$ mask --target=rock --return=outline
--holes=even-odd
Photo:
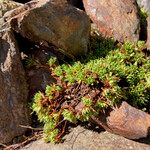
[[[9,11],[16,8],[20,6],[22,6],[22,4],[20,3],[15,2],[11,0],[0,0],[0,18],[8,11]]]
[[[100,132],[100,133],[86,129],[82,127],[78,126],[78,127],[72,129],[71,132],[64,137],[65,141],[62,143],[57,144],[47,143],[43,143],[45,142],[41,139],[33,142],[20,149],[21,150],[115,150],[148,150],[150,149],[150,145],[136,142],[134,141],[132,141],[120,136],[112,134],[108,132]]]
[[[40,1],[32,1],[20,7],[15,10],[10,14],[5,15],[5,19],[7,22],[11,21],[11,25],[13,29],[17,32],[19,32],[22,36],[27,38],[35,42],[44,42],[51,43],[58,47],[59,47],[59,51],[71,57],[77,56],[81,55],[86,54],[88,41],[90,30],[90,21],[87,15],[82,11],[70,5],[64,0],[53,1],[51,0],[44,0]]]
[[[27,76],[28,80],[30,97],[33,97],[34,94],[39,91],[43,91],[44,92],[46,88],[46,86],[51,84],[57,81],[51,76],[51,74],[49,68],[45,68],[41,67],[39,68],[35,68],[27,71]]]
[[[140,8],[144,8],[145,10],[150,11],[150,1],[148,0],[137,0],[137,2]]]
[[[46,86],[51,84],[55,82],[56,82],[56,78],[55,80],[54,77],[52,77],[50,69],[48,65],[48,60],[53,57],[58,58],[49,50],[52,50],[53,52],[54,48],[52,46],[48,48],[48,47],[43,46],[39,45],[37,45],[33,47],[32,46],[27,48],[29,49],[28,52],[30,53],[23,54],[24,56],[22,57],[25,65],[25,69],[27,77],[27,81],[29,86],[29,97],[32,98],[35,94],[35,93],[40,91],[44,92],[46,88]],[[58,60],[56,60],[55,64],[58,65]]]
[[[111,111],[109,115],[105,116],[104,115],[99,117],[99,119],[94,118],[96,117],[91,118],[96,122],[101,126],[102,126],[108,131],[125,137],[129,139],[138,139],[148,137],[150,134],[149,130],[150,128],[150,115],[129,105],[128,103],[124,102],[123,102],[119,108],[116,108],[112,111]]]
[[[28,113],[27,104],[28,93],[24,70],[22,64],[21,65],[20,55],[13,32],[12,33],[11,29],[4,32],[0,32],[0,86],[0,137],[0,143],[5,143],[9,142],[15,137],[20,135],[24,133],[26,129],[19,126],[22,125],[29,125],[29,117]]]
[[[148,23],[147,32],[147,48],[150,52],[150,14],[147,19],[147,25]]]
[[[90,17],[92,21],[96,24],[98,28],[100,33],[105,37],[113,37],[114,39],[119,41],[122,42],[126,40],[130,41],[135,42],[139,40],[140,22],[138,14],[138,10],[136,0],[111,0],[83,0],[84,6],[87,13]]]

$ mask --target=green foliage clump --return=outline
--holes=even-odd
[[[141,23],[144,24],[146,23],[146,20],[148,16],[148,11],[147,11],[143,8],[141,8],[139,12],[140,20],[141,18]]]
[[[60,141],[61,140],[60,138],[63,134],[66,127],[66,123],[68,122],[76,124],[78,120],[83,121],[89,121],[90,117],[96,113],[92,110],[94,110],[92,107],[92,100],[91,100],[87,98],[82,98],[81,102],[83,103],[83,106],[79,112],[76,112],[74,108],[68,105],[62,105],[61,107],[62,102],[64,101],[61,96],[60,96],[64,89],[61,87],[57,85],[53,85],[51,86],[47,86],[45,93],[41,93],[41,92],[35,94],[34,99],[34,101],[32,107],[33,111],[34,111],[37,113],[39,121],[44,123],[44,138],[46,142],[50,142],[55,143]]]
[[[48,65],[51,67],[55,65],[57,61],[57,58],[55,57],[53,57],[48,60]]]
[[[76,123],[77,121],[75,114],[71,111],[67,109],[64,109],[62,113],[62,114],[64,118],[64,120],[66,120],[72,123]]]
[[[84,96],[81,100],[83,104],[87,106],[91,106],[93,102],[92,101],[90,98],[86,98]]]
[[[103,51],[105,50],[103,46],[95,46],[95,52],[90,52],[90,58],[88,55],[87,60],[74,62],[70,64],[64,64],[59,66],[55,66],[52,70],[53,75],[62,83],[47,86],[45,93],[38,92],[34,97],[33,109],[36,113],[40,121],[44,123],[44,137],[47,142],[59,142],[64,132],[67,122],[73,123],[77,123],[78,120],[83,121],[90,121],[91,116],[97,116],[100,112],[104,110],[108,107],[112,107],[124,100],[128,102],[132,105],[136,107],[145,108],[148,103],[150,99],[150,59],[146,58],[146,57],[142,51],[145,47],[145,43],[141,42],[134,44],[127,42],[125,44],[115,49],[112,43],[107,48],[107,56],[105,52],[101,55],[98,54],[101,53],[101,47]],[[72,88],[77,84],[83,91],[84,87],[89,90],[98,91],[95,97],[89,94],[90,95],[82,96],[80,93],[78,99],[78,104],[74,106],[72,101],[74,101],[73,97],[67,95],[68,91],[72,92]],[[113,47],[113,51],[109,50]]]

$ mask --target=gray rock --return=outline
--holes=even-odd
[[[99,133],[82,128],[84,127],[77,126],[79,127],[74,128],[69,134],[65,136],[65,140],[66,139],[64,143],[56,144],[56,145],[49,143],[48,144],[43,141],[44,140],[39,140],[35,141],[20,149],[21,150],[115,150],[148,150],[150,149],[150,145],[140,143],[133,141],[127,139],[107,132],[103,132]]]
[[[5,143],[10,142],[13,138],[22,134],[22,133],[26,130],[18,125],[29,125],[29,118],[27,106],[27,101],[28,93],[24,70],[22,64],[21,65],[20,55],[17,44],[12,31],[10,30],[9,30],[4,32],[0,32],[0,86],[0,137],[0,141],[1,143]]]
[[[90,21],[87,15],[82,11],[70,5],[64,0],[52,1],[54,0],[44,0],[42,1],[32,1],[14,10],[11,14],[5,15],[5,20],[7,20],[7,22],[11,21],[11,25],[15,31],[20,33],[22,36],[27,38],[35,42],[46,42],[51,43],[58,47],[61,52],[71,57],[85,54],[87,51],[87,47],[90,30]]]

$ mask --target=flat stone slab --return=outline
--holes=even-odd
[[[35,141],[20,149],[21,150],[115,150],[150,150],[150,143],[150,139],[148,139],[144,142],[149,142],[149,144],[147,144],[141,143],[126,139],[126,138],[107,132],[102,132],[100,133],[86,129],[82,127],[78,126],[79,127],[74,128],[69,134],[65,136],[65,141],[64,143],[56,144],[52,144],[50,143],[46,144],[42,139],[40,140]]]

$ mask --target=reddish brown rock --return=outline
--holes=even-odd
[[[104,36],[108,37],[112,37],[116,40],[123,42],[125,40],[133,41],[134,42],[138,41],[139,38],[140,22],[138,15],[138,9],[137,5],[136,0],[90,0],[83,0],[84,6],[87,13],[95,24],[96,24],[98,28],[100,33]]]
[[[86,54],[87,50],[88,41],[90,30],[90,21],[87,15],[82,11],[68,4],[67,1],[63,0],[51,1],[53,0],[44,0],[40,1],[32,1],[18,8],[11,13],[12,14],[7,13],[5,16],[5,20],[7,20],[7,22],[11,21],[11,25],[13,29],[17,32],[19,32],[22,36],[27,38],[35,42],[44,42],[51,43],[59,48],[59,51],[69,56],[74,56]]]
[[[109,115],[106,116],[105,117],[103,113],[102,116],[99,117],[99,119],[94,117],[92,119],[101,126],[105,128],[108,131],[125,137],[131,139],[138,139],[147,137],[150,133],[149,134],[150,124],[150,115],[129,105],[128,103],[124,102],[123,102],[121,106],[118,108],[116,108],[112,111],[111,111]]]
[[[0,32],[0,86],[0,137],[0,143],[5,143],[10,142],[13,138],[22,134],[27,130],[19,125],[29,125],[29,117],[27,105],[28,93],[26,80],[25,75],[25,73],[21,62],[19,50],[12,30],[10,29],[11,30],[6,29],[8,30],[4,32]]]

